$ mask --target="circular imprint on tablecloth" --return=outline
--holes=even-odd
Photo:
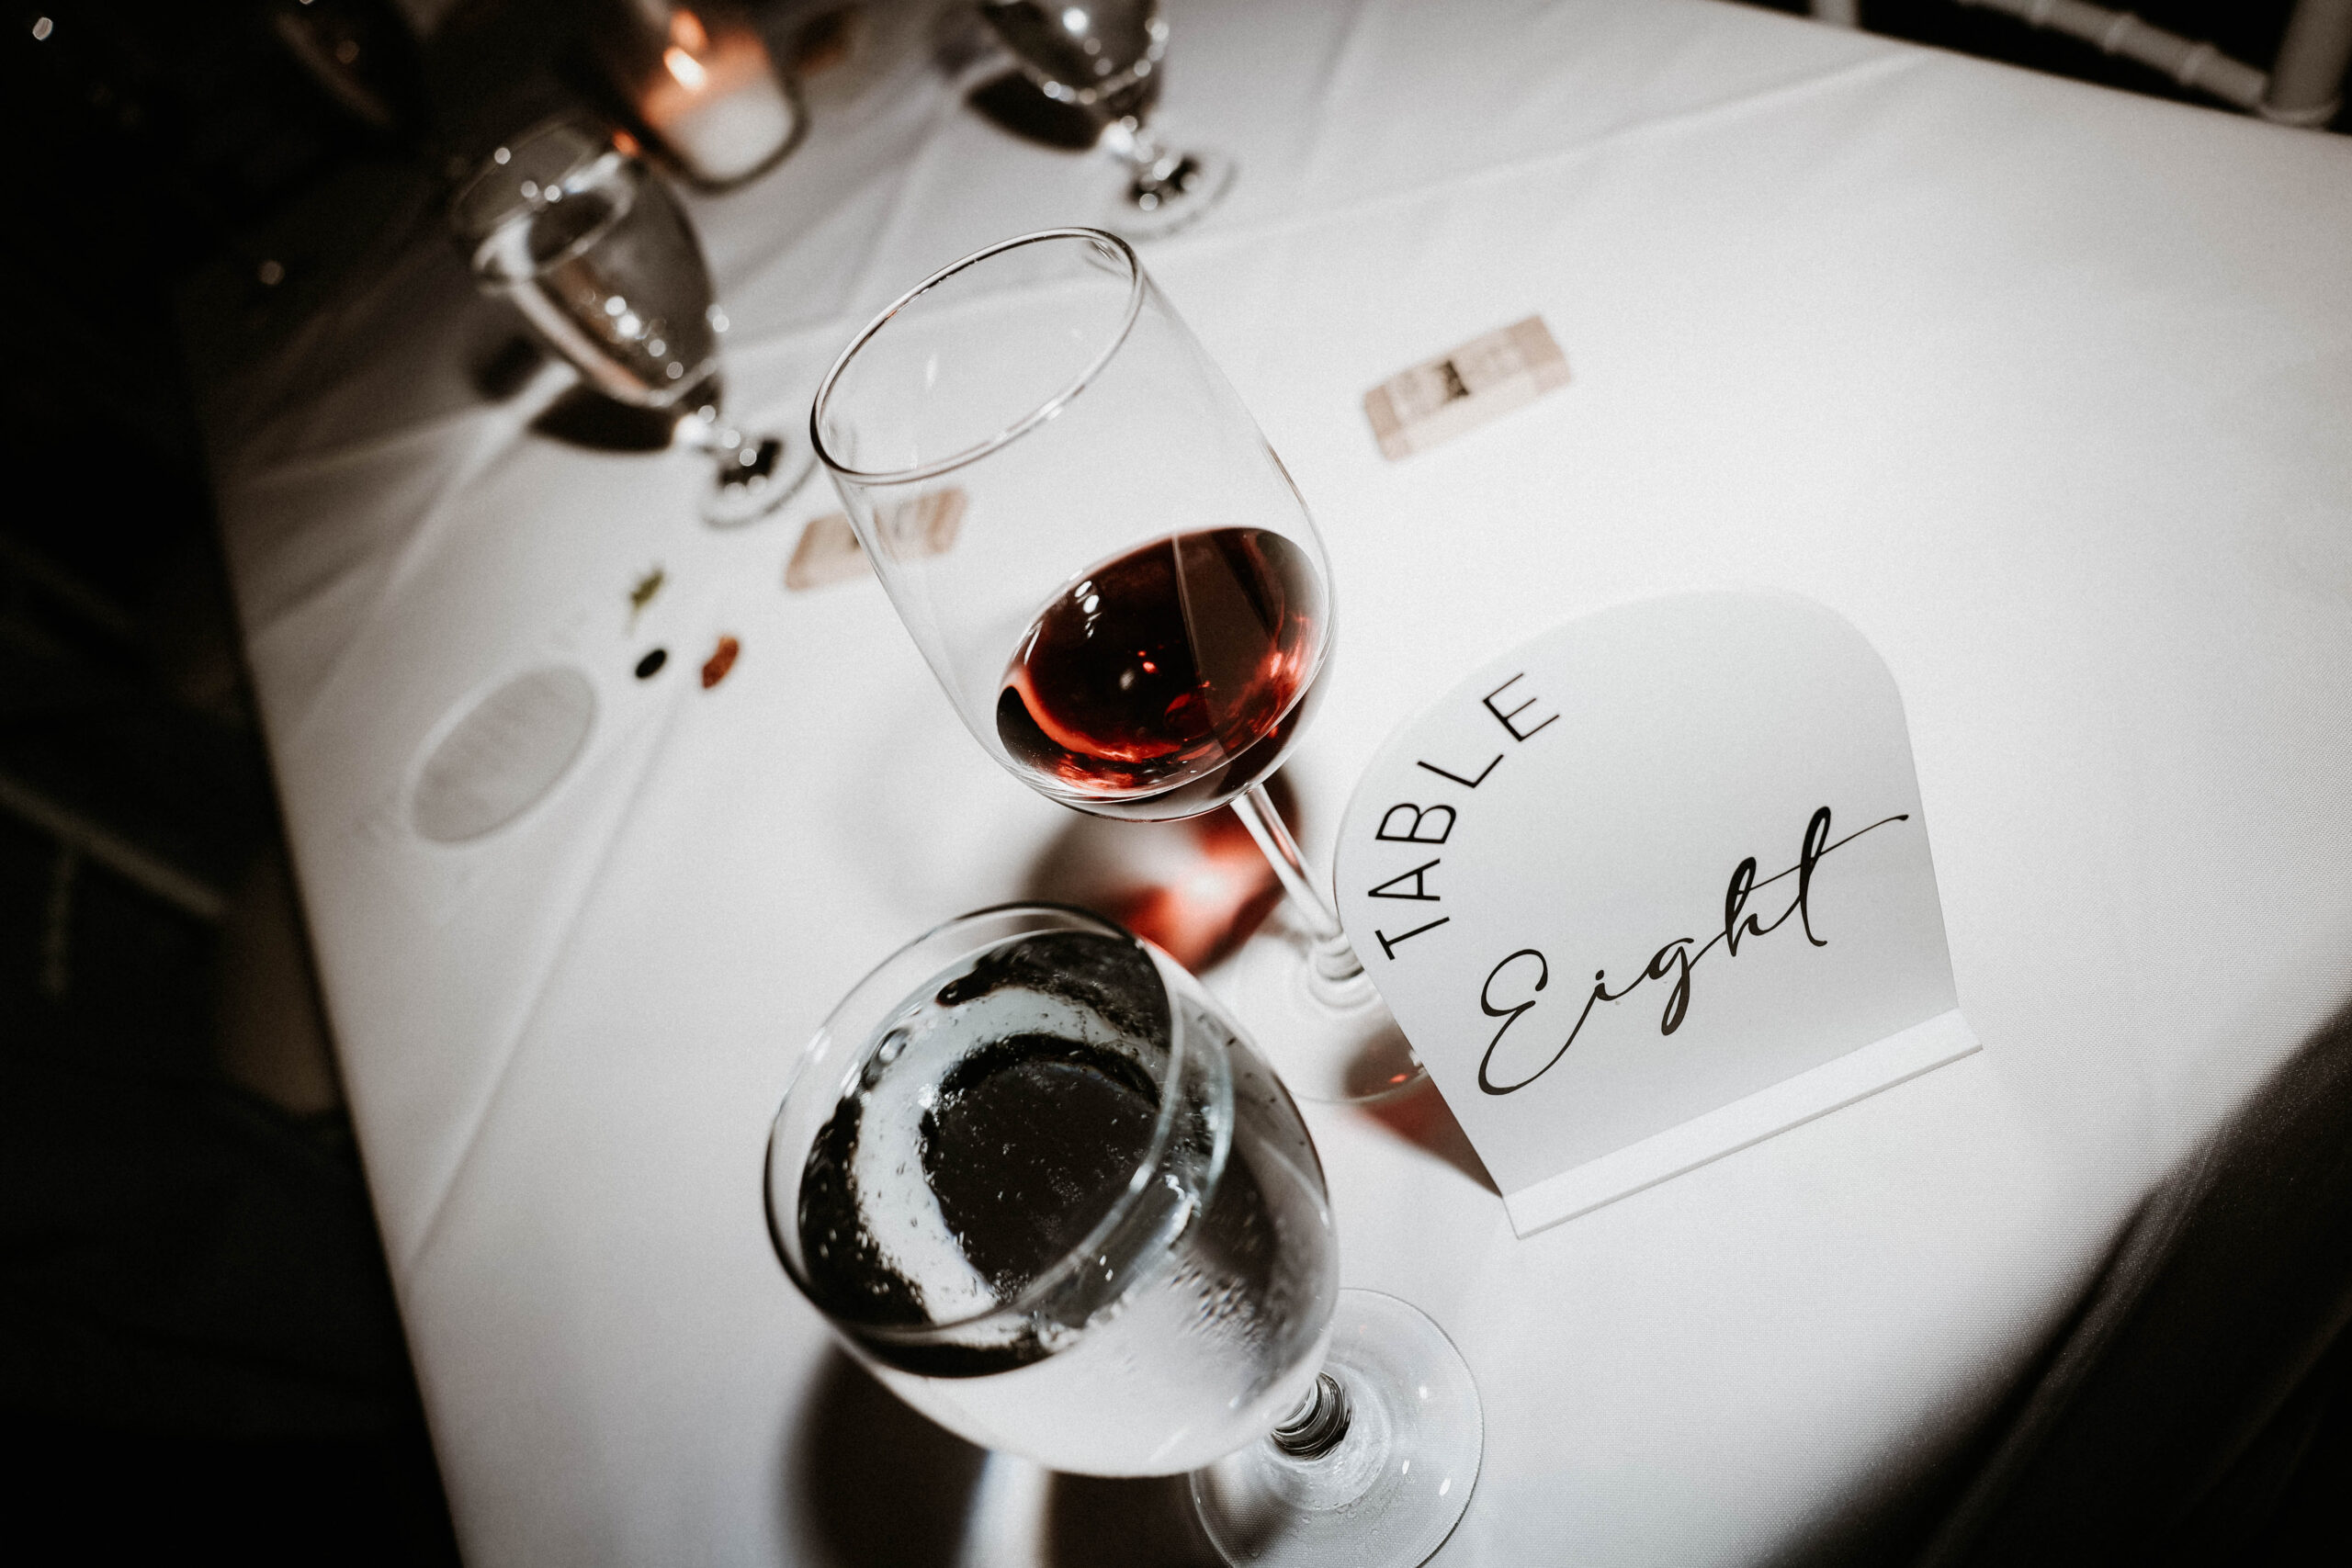
[[[414,790],[411,817],[417,832],[425,839],[448,844],[471,840],[508,824],[552,790],[583,749],[594,722],[596,697],[589,680],[575,668],[549,667],[521,673],[483,696],[447,730],[424,764]]]

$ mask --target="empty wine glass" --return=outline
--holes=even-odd
[[[981,14],[1032,82],[1050,98],[1094,112],[1104,123],[1103,143],[1128,165],[1125,189],[1103,220],[1106,227],[1137,241],[1165,236],[1193,222],[1225,196],[1236,170],[1230,156],[1207,150],[1178,151],[1166,146],[1148,126],[1159,95],[1169,30],[1156,0],[982,0]]]
[[[713,472],[698,505],[704,519],[721,527],[751,522],[786,500],[812,469],[813,460],[779,436],[746,434],[723,421],[718,404],[718,340],[726,326],[699,244],[684,214],[661,178],[588,122],[563,118],[541,124],[496,149],[453,201],[451,221],[482,288],[512,299],[530,324],[600,392],[626,405],[679,413],[675,436],[711,457]]]
[[[1339,1288],[1337,1249],[1322,1169],[1294,1102],[1215,1000],[1167,956],[1112,923],[1076,909],[1027,904],[962,916],[899,951],[849,993],[808,1045],[773,1123],[763,1186],[772,1242],[787,1274],[865,1365],[908,1403],[973,1441],[1084,1474],[1192,1474],[1192,1492],[1211,1540],[1234,1563],[1411,1568],[1438,1549],[1465,1508],[1483,1451],[1479,1396],[1463,1359],[1430,1319],[1394,1297]]]
[[[1001,242],[940,271],[892,304],[843,353],[822,383],[811,414],[812,442],[903,621],[976,739],[1023,783],[1073,808],[1111,817],[1173,820],[1232,804],[1280,876],[1307,952],[1249,943],[1226,976],[1294,1092],[1310,1100],[1356,1100],[1396,1091],[1421,1073],[1263,788],[1308,719],[1335,629],[1326,552],[1302,500],[1247,411],[1121,239],[1099,231],[1070,228]],[[952,509],[962,531],[944,553],[909,544],[927,534],[906,521]]]

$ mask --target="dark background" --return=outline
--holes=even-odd
[[[325,1058],[255,1060],[229,1044],[239,987],[266,969],[293,1038],[310,1014],[268,770],[238,652],[181,344],[228,353],[334,284],[332,259],[281,240],[356,172],[428,206],[451,166],[560,96],[575,8],[538,0],[471,0],[423,47],[384,0],[66,0],[36,8],[7,1],[0,49],[0,118],[9,147],[0,296],[8,305],[2,445],[12,500],[0,513],[0,1552],[17,1561],[89,1561],[208,1546],[244,1560],[454,1562],[455,1550],[347,1122]],[[1872,0],[1863,16],[1871,28],[2136,91],[2201,102],[2155,73],[1948,0]],[[2282,29],[2288,0],[2142,0],[2142,17],[2267,68]],[[93,829],[220,895],[219,917],[190,911],[68,844]]]

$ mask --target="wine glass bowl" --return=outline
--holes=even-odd
[[[511,299],[530,323],[607,397],[636,407],[670,408],[705,383],[718,368],[718,339],[708,272],[678,209],[648,182],[644,167],[581,127],[561,121],[539,133],[517,139],[507,164],[475,182],[461,199],[461,223],[471,220],[473,209],[511,194],[518,200],[490,219],[470,260],[478,280]]]
[[[1072,1472],[1110,1475],[1171,1473],[1197,1469],[1266,1432],[1314,1381],[1337,1297],[1337,1254],[1320,1165],[1290,1099],[1197,982],[1155,950],[1099,917],[1049,906],[1009,906],[953,920],[900,951],[848,995],[809,1046],[775,1120],[765,1173],[771,1237],[786,1271],[865,1365],[909,1403],[974,1441]]]
[[[711,457],[711,479],[699,506],[706,520],[725,526],[752,520],[786,500],[812,468],[812,459],[775,436],[747,435],[721,421],[718,410],[719,341],[728,321],[717,304],[707,264],[685,214],[662,182],[600,130],[578,119],[559,117],[498,147],[453,199],[450,220],[481,288],[512,300],[529,324],[601,394],[631,407],[679,413],[675,434]]]
[[[981,15],[1041,92],[1057,101],[1121,115],[1143,107],[1167,47],[1169,29],[1155,0],[1117,0],[1075,6],[1043,4],[1038,0],[982,0]]]
[[[1251,788],[1280,765],[1309,714],[1336,626],[1324,547],[1302,501],[1245,408],[1122,241],[1095,230],[1057,230],[1005,242],[943,270],[908,292],[850,345],[819,389],[811,436],[893,602],[975,739],[1007,769],[1049,797],[1098,815],[1168,820],[1211,810]],[[894,523],[951,490],[960,497],[964,530],[946,554],[901,547]]]
[[[1232,158],[1217,152],[1174,150],[1160,141],[1148,123],[1158,100],[1169,31],[1157,0],[1087,0],[1082,4],[1054,4],[1047,0],[982,0],[980,14],[1031,82],[1049,99],[1091,111],[1104,123],[1102,142],[1127,164],[1126,186],[1103,218],[1106,226],[1135,240],[1159,239],[1188,226],[1222,198],[1236,173]]]
[[[1114,923],[1072,908],[1008,905],[953,919],[899,950],[850,991],[804,1051],[772,1126],[763,1188],[772,1244],[787,1275],[860,1361],[907,1403],[974,1442],[1076,1472],[1118,1476],[1187,1473],[1204,1530],[1228,1562],[1280,1568],[1414,1568],[1439,1547],[1465,1510],[1484,1451],[1478,1395],[1463,1358],[1428,1317],[1392,1296],[1340,1289],[1337,1244],[1321,1163],[1295,1105],[1236,1023],[1182,966]]]

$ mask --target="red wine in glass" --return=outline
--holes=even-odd
[[[1336,591],[1322,545],[1296,487],[1243,406],[1123,240],[1100,231],[1064,228],[1009,239],[939,270],[876,317],[834,364],[811,411],[811,432],[877,574],[960,716],[1005,769],[1051,800],[1102,818],[1184,821],[1229,807],[1286,896],[1291,914],[1272,941],[1242,943],[1220,976],[1277,1055],[1287,1084],[1311,1100],[1360,1100],[1409,1085],[1419,1070],[1266,786],[1312,718],[1336,637]],[[944,553],[900,550],[893,543],[903,510],[955,491],[972,526]]]
[[[1304,717],[1326,648],[1325,599],[1320,576],[1308,553],[1279,533],[1237,526],[1168,536],[1090,570],[1049,604],[1022,636],[1006,671],[997,705],[997,729],[1008,755],[1050,794],[1098,814],[1159,819],[1191,816],[1221,806],[1273,770]]]

